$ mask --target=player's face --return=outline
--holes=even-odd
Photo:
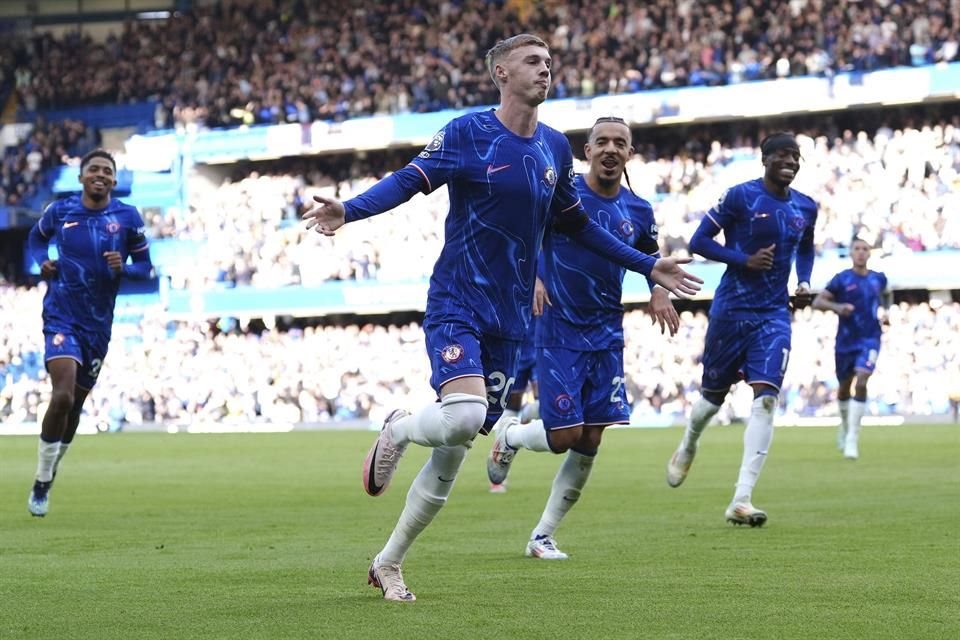
[[[624,124],[612,122],[605,122],[595,126],[585,147],[585,154],[590,166],[590,171],[600,182],[619,184],[625,169],[626,164],[633,152],[631,145],[631,133],[628,127]]]
[[[98,201],[108,197],[112,190],[117,184],[113,165],[108,159],[100,157],[94,157],[84,166],[80,176],[80,181],[83,187],[84,194],[93,200]]]
[[[781,187],[785,188],[789,186],[795,178],[800,168],[800,153],[798,149],[794,148],[783,148],[775,151],[763,158],[763,163],[765,167],[765,176],[767,180]]]
[[[865,242],[859,241],[853,242],[850,253],[854,267],[863,268],[867,265],[871,252],[869,245]]]
[[[545,100],[551,84],[551,68],[552,60],[547,49],[534,45],[527,45],[510,51],[497,66],[502,67],[505,77],[500,76],[501,91],[511,93],[527,104],[534,106],[538,105]]]

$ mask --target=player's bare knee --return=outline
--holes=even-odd
[[[51,394],[49,405],[49,410],[59,414],[68,415],[73,407],[74,401],[74,394],[72,390],[68,389],[55,389]]]
[[[554,453],[564,453],[570,449],[577,446],[582,436],[583,431],[580,426],[571,428],[547,431],[547,441],[550,448]]]
[[[457,445],[466,443],[476,436],[483,426],[486,418],[488,404],[485,398],[466,393],[450,393],[441,400],[442,414],[442,419],[446,436],[445,440],[448,445]]]
[[[583,432],[578,442],[574,448],[578,451],[591,451],[595,452],[599,449],[604,431],[604,427],[596,427],[592,426],[583,428]]]
[[[857,400],[865,400],[867,395],[867,388],[869,376],[857,376],[854,388],[854,395]]]

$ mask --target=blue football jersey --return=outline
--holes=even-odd
[[[115,301],[121,277],[110,269],[103,254],[109,251],[119,252],[125,262],[130,253],[146,251],[149,246],[144,234],[144,223],[137,209],[113,199],[104,210],[91,210],[82,205],[80,195],[53,202],[47,207],[38,223],[38,229],[43,238],[56,243],[59,252],[57,277],[49,282],[43,303],[44,328],[48,331],[109,333],[112,325]]]
[[[622,284],[626,269],[584,247],[562,233],[549,233],[545,238],[540,260],[540,275],[551,297],[552,306],[547,306],[538,322],[537,347],[561,347],[571,350],[591,351],[624,348],[622,320]],[[629,189],[621,188],[617,196],[610,198],[599,195],[590,189],[583,176],[578,176],[575,182],[584,207],[590,218],[623,242],[649,254],[658,253],[658,231],[650,203],[632,193]]]
[[[879,345],[882,331],[878,316],[882,293],[887,289],[887,278],[883,272],[869,271],[863,275],[858,274],[852,269],[847,269],[835,275],[826,286],[826,290],[830,292],[837,303],[848,303],[854,305],[854,312],[849,316],[839,318],[838,331],[836,341],[836,351],[840,352],[857,350],[866,342]]]
[[[463,317],[464,311],[473,316],[481,332],[522,341],[532,314],[532,300],[538,254],[546,227],[558,216],[579,213],[579,198],[574,182],[572,151],[564,135],[540,122],[532,138],[521,137],[504,128],[492,109],[459,117],[447,124],[411,163],[423,175],[427,194],[446,183],[449,192],[450,208],[445,223],[445,243],[430,280],[427,313],[436,321]]]
[[[717,205],[705,215],[724,232],[725,247],[750,255],[762,248],[775,244],[773,267],[764,272],[737,265],[728,265],[717,288],[710,312],[710,316],[734,319],[755,319],[771,313],[789,314],[789,300],[788,283],[791,270],[801,241],[812,242],[818,207],[812,198],[792,188],[785,199],[774,196],[765,187],[761,178],[733,186],[722,195]]]

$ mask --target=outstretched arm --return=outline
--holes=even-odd
[[[390,210],[408,200],[426,187],[424,174],[411,163],[402,169],[381,180],[363,193],[345,202],[319,196],[313,198],[317,204],[303,216],[308,230],[316,227],[318,232],[330,236],[341,226],[346,223],[371,217]]]
[[[690,262],[690,258],[653,258],[622,242],[587,216],[581,209],[579,213],[564,214],[556,224],[557,230],[568,235],[577,242],[612,261],[628,269],[651,277],[653,281],[677,295],[692,295],[698,292],[703,280],[683,270],[679,265]]]

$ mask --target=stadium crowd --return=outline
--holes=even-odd
[[[117,323],[109,358],[86,406],[85,420],[107,430],[154,421],[175,425],[321,422],[360,419],[380,420],[389,408],[422,406],[433,399],[422,331],[418,324],[382,325],[315,326],[282,330],[273,325],[258,333],[235,323],[166,322],[149,313],[140,323]],[[960,374],[960,304],[935,302],[892,307],[877,371],[871,381],[871,412],[927,415],[946,414]],[[707,320],[704,312],[683,312],[680,334],[673,338],[663,337],[643,309],[627,312],[625,364],[634,423],[680,420],[698,395],[699,361]],[[42,338],[38,324],[21,322],[21,318],[40,316],[42,287],[0,290],[0,423],[34,422],[48,399],[49,385],[42,363]],[[832,346],[837,316],[807,309],[795,313],[793,349],[780,409],[785,416],[833,416],[836,412]],[[720,418],[727,420],[744,417],[750,411],[751,395],[748,386],[739,384]]]
[[[6,147],[0,160],[0,205],[19,206],[30,206],[35,196],[43,196],[50,169],[67,163],[68,159],[79,157],[99,145],[99,133],[78,120],[66,120],[59,122],[49,122],[38,118],[21,144]]]
[[[530,31],[546,36],[558,64],[553,94],[558,98],[632,92],[664,87],[726,84],[746,81],[951,61],[957,59],[960,4],[955,0],[842,0],[834,3],[821,0],[742,0],[713,3],[668,0],[619,2],[504,0],[338,0],[316,4],[301,0],[232,0],[194,6],[163,21],[130,21],[101,43],[75,31],[58,38],[48,33],[4,44],[0,57],[11,62],[9,78],[24,109],[158,100],[157,127],[194,123],[213,127],[255,123],[304,122],[389,113],[422,112],[496,102],[496,94],[482,61],[486,48],[506,34]]]
[[[188,211],[154,212],[146,217],[153,237],[198,241],[194,257],[165,267],[174,288],[203,288],[252,284],[257,286],[316,285],[328,280],[403,280],[427,277],[439,252],[448,202],[445,188],[416,198],[374,221],[348,225],[333,239],[307,232],[295,222],[313,192],[348,197],[366,190],[383,172],[358,178],[365,170],[356,165],[336,178],[301,160],[274,175],[269,169],[219,183],[201,175],[191,182]],[[872,133],[844,131],[832,140],[825,136],[803,137],[803,165],[795,186],[814,197],[820,205],[816,238],[820,251],[845,246],[856,232],[886,254],[960,247],[960,205],[953,195],[960,181],[960,121],[898,129],[882,128]],[[709,142],[699,154],[680,152],[671,157],[657,157],[657,149],[647,148],[627,165],[634,191],[653,202],[662,245],[668,253],[683,252],[702,215],[729,185],[758,176],[759,158],[753,141]]]

